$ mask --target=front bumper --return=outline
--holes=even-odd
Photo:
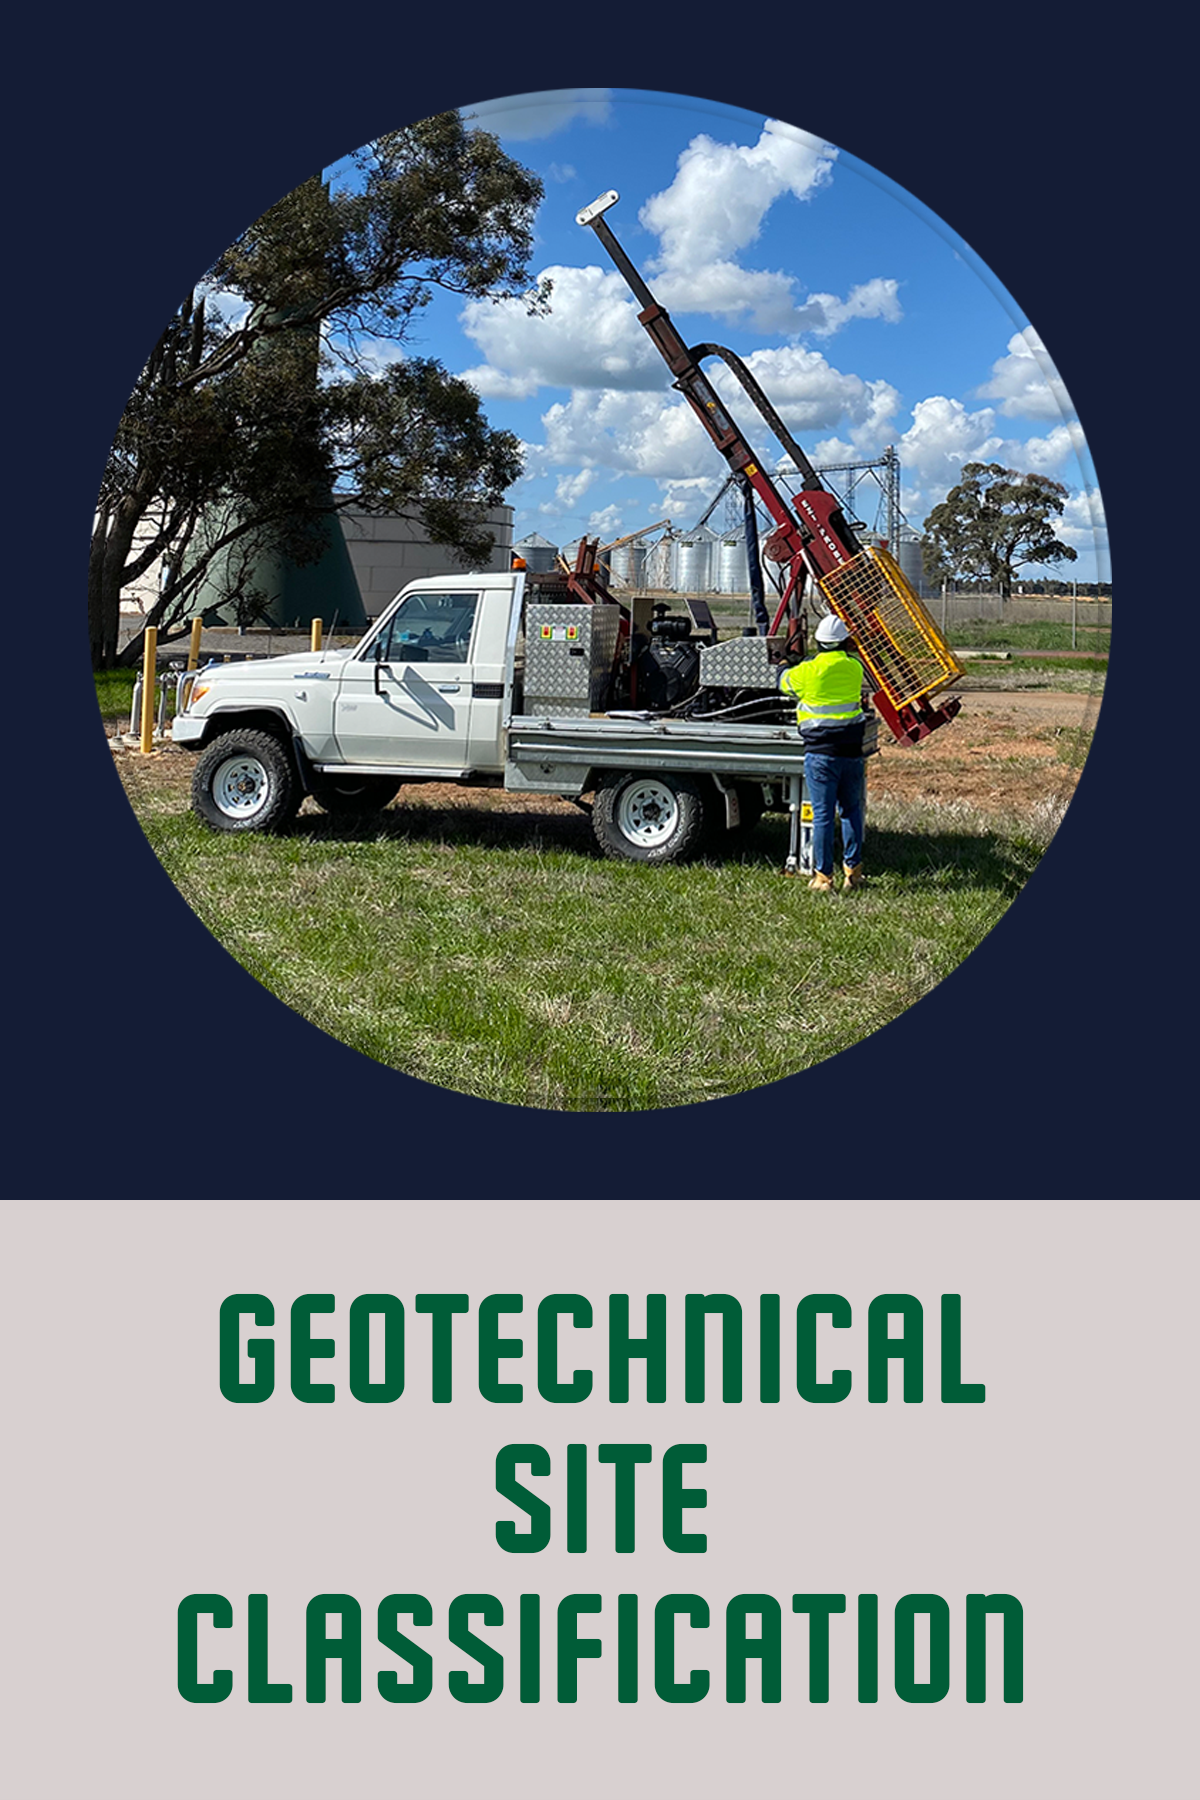
[[[203,737],[206,721],[203,717],[193,718],[186,713],[176,717],[172,725],[172,740],[175,744],[190,747],[198,746]]]

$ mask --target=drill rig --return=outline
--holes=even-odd
[[[762,546],[762,557],[780,568],[780,599],[769,629],[772,636],[784,630],[789,652],[803,655],[809,594],[813,594],[814,610],[831,611],[846,623],[874,689],[874,706],[897,741],[912,745],[955,717],[961,705],[957,697],[936,698],[964,672],[894,558],[884,549],[860,543],[839,502],[780,419],[744,362],[734,352],[715,344],[686,345],[609,228],[604,215],[620,198],[612,189],[576,215],[578,224],[594,231],[642,307],[637,316],[674,376],[673,385],[683,394],[742,489],[750,524],[753,493],[775,524]],[[700,364],[712,356],[723,360],[793,463],[802,481],[790,501],[776,486],[704,374]],[[752,563],[757,564],[753,543],[747,542]]]

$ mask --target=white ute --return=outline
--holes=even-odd
[[[436,577],[413,583],[397,596],[356,648],[209,665],[182,679],[173,742],[200,751],[193,782],[193,808],[211,827],[224,831],[279,831],[292,821],[306,792],[332,813],[368,813],[385,807],[403,783],[448,781],[579,798],[591,793],[593,830],[605,855],[654,863],[669,863],[697,849],[710,833],[751,829],[767,802],[782,803],[794,814],[793,853],[803,868],[807,834],[799,830],[804,749],[790,709],[775,696],[774,640],[750,635],[724,643],[694,637],[689,620],[650,619],[652,601],[634,600],[628,616],[618,605],[541,602],[520,571]]]

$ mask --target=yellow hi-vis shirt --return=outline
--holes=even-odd
[[[797,722],[800,727],[847,724],[862,717],[861,692],[864,680],[864,669],[858,660],[839,650],[819,652],[811,658],[784,671],[780,678],[779,689],[797,699]]]

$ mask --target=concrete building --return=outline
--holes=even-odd
[[[431,544],[414,521],[390,516],[376,517],[348,510],[340,514],[346,543],[368,617],[374,619],[406,584],[421,577],[465,572],[464,566],[441,547]],[[496,540],[485,569],[502,572],[510,567],[513,541],[513,508],[502,505],[486,513],[486,523]]]
[[[389,516],[376,517],[351,510],[340,514],[341,527],[350,561],[368,619],[374,619],[405,584],[424,576],[454,573],[463,568],[444,548],[431,544],[413,520]],[[155,562],[124,593],[120,611],[129,625],[144,617],[159,596],[160,566]],[[510,568],[513,532],[513,508],[501,505],[485,514],[487,526],[496,539],[493,552],[485,567],[496,572]]]

